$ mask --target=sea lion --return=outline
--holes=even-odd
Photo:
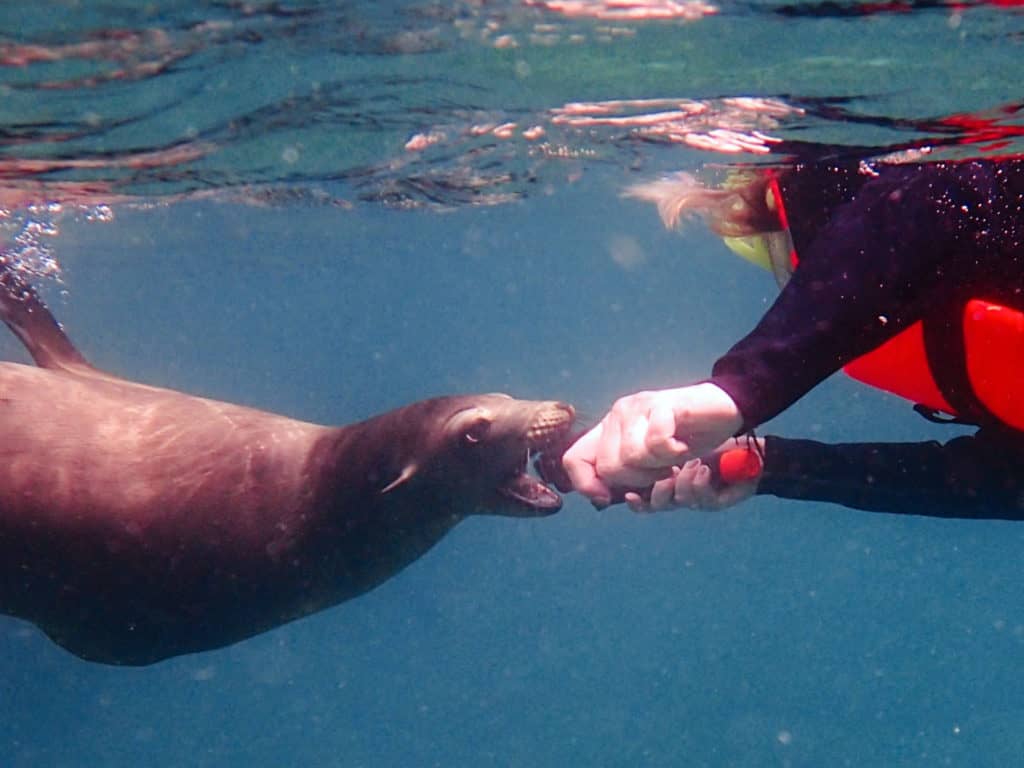
[[[573,408],[564,403],[523,401],[499,394],[441,397],[415,403],[352,425],[332,428],[125,380],[92,367],[68,339],[30,286],[0,261],[0,316],[23,342],[39,367],[0,362],[0,611],[33,622],[55,642],[84,659],[111,664],[145,665],[178,655],[222,647],[366,593],[420,557],[468,514],[549,515],[561,508],[561,497],[525,471],[529,455],[558,439],[572,426]]]

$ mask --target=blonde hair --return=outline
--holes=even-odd
[[[769,201],[769,184],[771,176],[764,171],[729,171],[723,184],[719,187],[707,186],[690,173],[680,172],[664,178],[627,187],[623,192],[625,196],[654,203],[666,228],[676,228],[686,219],[700,218],[717,234],[724,237],[742,237],[781,229],[778,215]]]

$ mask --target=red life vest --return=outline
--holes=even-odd
[[[1024,311],[978,298],[972,298],[963,305],[958,331],[962,336],[962,359],[954,364],[962,369],[954,374],[970,391],[953,398],[949,386],[950,374],[940,366],[936,368],[934,355],[929,355],[924,321],[917,321],[877,348],[846,365],[843,370],[854,379],[913,401],[933,410],[971,421],[980,416],[964,410],[977,410],[976,403],[985,411],[980,418],[991,417],[1015,429],[1024,431],[1024,394],[1020,391],[1024,380]],[[777,180],[769,184],[770,205],[776,206],[784,231],[789,229]],[[794,270],[799,259],[792,246],[787,259],[773,257],[772,264],[788,262]],[[951,399],[968,405],[959,407],[951,403]]]
[[[961,319],[966,376],[973,398],[990,414],[1008,426],[1024,431],[1024,398],[1019,390],[1024,378],[1024,312],[981,299],[970,299],[964,306]],[[917,402],[931,409],[963,417],[943,393],[941,370],[937,376],[926,350],[923,321],[918,321],[875,349],[845,366],[844,371],[855,379]]]

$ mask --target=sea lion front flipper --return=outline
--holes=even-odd
[[[35,290],[12,266],[10,254],[0,254],[0,317],[21,341],[37,365],[42,368],[64,370],[92,370],[92,368],[64,332],[52,314],[44,304]]]
[[[402,485],[412,478],[416,473],[419,467],[414,463],[410,463],[404,467],[399,476],[379,491],[383,495],[388,493]]]

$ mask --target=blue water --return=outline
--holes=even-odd
[[[700,379],[720,353],[752,326],[773,296],[773,282],[699,229],[665,233],[652,209],[619,196],[623,185],[661,171],[733,159],[612,129],[570,130],[552,123],[550,110],[575,100],[671,97],[705,100],[718,116],[722,98],[760,95],[806,105],[821,98],[859,114],[906,120],[993,109],[1019,99],[1024,14],[984,8],[833,18],[784,17],[767,4],[723,6],[721,14],[696,21],[634,24],[604,42],[603,22],[565,21],[517,4],[307,3],[242,5],[183,1],[163,4],[65,3],[58,26],[30,4],[6,3],[0,13],[7,39],[57,46],[103,29],[163,29],[175,45],[191,45],[158,72],[96,79],[120,65],[89,57],[5,67],[4,159],[96,159],[92,166],[8,170],[2,187],[64,202],[60,212],[9,204],[8,238],[43,220],[56,231],[24,240],[20,254],[38,270],[49,303],[89,359],[124,376],[325,423],[346,423],[419,398],[450,392],[507,391],[520,397],[566,398],[594,419],[621,393]],[[757,498],[724,513],[635,516],[620,507],[601,512],[571,496],[559,516],[537,520],[472,518],[401,575],[357,600],[226,649],[132,670],[89,664],[66,654],[28,624],[0,617],[0,766],[752,766],[1003,766],[1017,764],[1024,748],[1024,608],[1018,584],[1024,527],[1013,523],[928,520]],[[835,376],[765,428],[767,432],[832,441],[947,439],[948,429],[924,423],[903,403]],[[929,134],[918,126],[869,125],[808,112],[771,127],[777,136],[843,145],[893,145]],[[482,117],[544,125],[570,159],[540,157],[523,138],[482,141],[459,132]],[[198,159],[128,169],[116,158],[205,141]],[[410,158],[406,140],[445,125],[446,141]],[[528,41],[538,23],[554,25],[561,38],[551,45]],[[0,357],[26,360],[14,338],[0,336]],[[483,41],[513,33],[520,45],[506,50]]]

